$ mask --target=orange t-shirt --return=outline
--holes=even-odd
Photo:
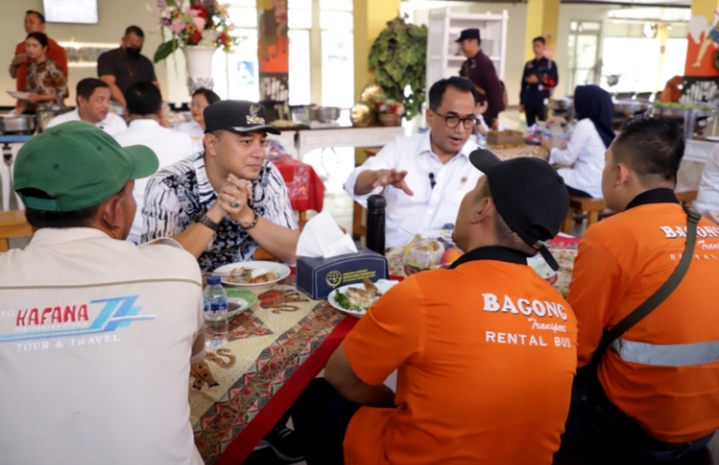
[[[52,60],[58,65],[62,72],[67,78],[68,74],[68,64],[66,52],[60,45],[48,36],[48,42],[49,46],[47,54],[47,57]],[[16,69],[16,90],[23,92],[26,90],[27,82],[27,74],[28,62],[19,65]],[[15,54],[26,53],[25,41],[18,43],[15,50]]]
[[[599,368],[599,379],[612,403],[635,420],[654,437],[665,442],[679,443],[698,439],[719,428],[719,300],[716,294],[719,282],[719,227],[703,218],[699,224],[695,254],[687,273],[678,287],[660,306],[629,330],[607,352]],[[589,228],[580,244],[568,299],[577,317],[579,328],[578,357],[580,366],[587,365],[599,344],[603,331],[611,329],[646,300],[666,281],[677,266],[686,243],[687,215],[679,204],[666,202],[677,199],[669,189],[661,189],[642,194],[633,203],[640,203]]]
[[[345,340],[344,345],[348,359],[355,373],[365,383],[378,386],[397,368],[398,375],[394,409],[362,407],[350,422],[344,441],[345,464],[479,464],[551,464],[553,454],[559,447],[570,403],[571,386],[576,367],[576,324],[572,311],[560,294],[528,267],[522,255],[507,249],[492,247],[470,251],[456,269],[428,271],[414,275],[390,290],[365,315]],[[516,262],[499,261],[508,254],[517,258]]]

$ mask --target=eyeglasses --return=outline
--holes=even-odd
[[[478,122],[477,116],[472,116],[461,118],[457,115],[451,114],[443,115],[437,112],[433,112],[444,119],[447,127],[453,129],[459,126],[460,122],[462,123],[464,128],[469,129],[473,128]]]

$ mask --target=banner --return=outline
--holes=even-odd
[[[288,11],[287,0],[257,0],[259,18],[258,55],[260,87],[260,101],[288,102],[289,97],[289,50],[288,27]]]

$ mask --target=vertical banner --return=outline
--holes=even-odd
[[[685,74],[682,87],[682,103],[686,103],[702,101],[716,104],[719,98],[717,91],[719,82],[719,12],[715,11],[716,5],[716,0],[694,0],[703,4],[692,5],[692,16],[689,23],[687,56],[685,64]]]
[[[258,54],[260,89],[260,101],[288,102],[289,97],[289,50],[288,27],[288,0],[258,0],[257,4],[259,17]]]

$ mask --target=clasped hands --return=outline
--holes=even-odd
[[[254,221],[255,213],[249,205],[248,201],[252,198],[252,185],[249,181],[238,178],[231,173],[222,185],[219,192],[217,201],[210,210],[214,210],[214,216],[221,218],[228,216],[243,227],[249,226]]]

